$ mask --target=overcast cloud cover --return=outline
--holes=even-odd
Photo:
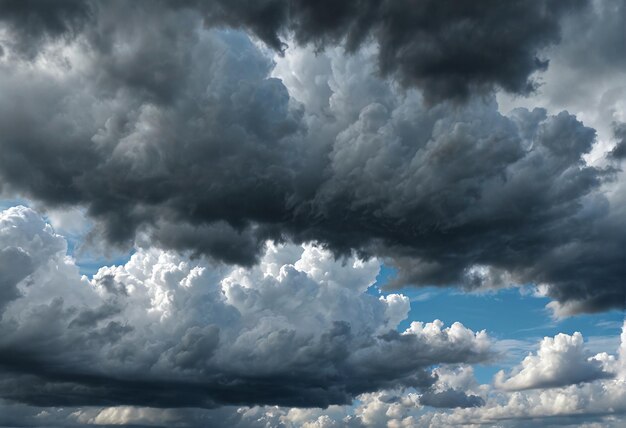
[[[425,287],[467,293],[496,293],[511,286],[549,300],[546,309],[555,320],[624,310],[626,299],[626,54],[624,1],[482,1],[478,2],[391,0],[133,1],[0,1],[0,198],[0,271],[0,426],[264,426],[355,427],[583,425],[621,426],[626,410],[625,332],[618,348],[592,352],[580,331],[538,338],[529,355],[498,371],[488,384],[475,378],[476,365],[506,360],[498,339],[485,330],[413,317],[407,290]],[[118,263],[99,263],[93,275],[82,275],[81,253],[133,255]],[[376,281],[387,271],[394,272],[384,284]]]

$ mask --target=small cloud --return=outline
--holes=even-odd
[[[411,297],[410,301],[413,302],[422,302],[427,301],[431,299],[436,296],[436,292],[423,292],[416,296],[412,297]]]

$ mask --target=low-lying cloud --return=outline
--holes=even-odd
[[[91,280],[78,274],[78,269],[66,255],[67,243],[30,208],[16,207],[0,212],[0,247],[19,252],[32,273],[9,288],[17,292],[0,294],[0,374],[0,398],[37,406],[69,406],[126,405],[157,407],[193,407],[212,408],[224,405],[272,405],[308,407],[350,403],[356,395],[381,389],[402,387],[427,388],[435,381],[427,369],[433,364],[483,361],[491,357],[490,342],[485,332],[474,333],[457,322],[447,328],[439,321],[428,323],[413,322],[402,334],[395,330],[408,313],[409,299],[399,294],[377,297],[364,293],[378,275],[379,261],[353,258],[337,262],[329,252],[316,246],[270,245],[257,266],[248,269],[190,260],[168,251],[139,249],[125,265],[101,268]]]

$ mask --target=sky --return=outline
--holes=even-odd
[[[396,0],[30,1],[0,0],[0,261],[0,427],[414,427],[622,427],[626,422],[626,35],[626,3],[621,0],[456,1]]]

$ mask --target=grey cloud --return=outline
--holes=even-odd
[[[609,157],[613,159],[620,160],[626,158],[626,123],[620,123],[618,124],[614,124],[613,133],[614,131],[614,136],[617,141],[615,146],[609,153]]]
[[[414,323],[402,334],[392,332],[409,311],[408,299],[398,295],[382,299],[364,293],[379,272],[379,262],[367,261],[356,267],[354,258],[346,265],[321,248],[290,245],[267,247],[257,266],[243,268],[190,259],[154,248],[138,250],[124,266],[103,267],[91,281],[81,276],[52,231],[33,211],[19,206],[0,213],[0,246],[10,242],[21,243],[24,253],[42,259],[28,276],[30,285],[22,287],[22,294],[8,301],[0,325],[0,398],[39,407],[124,405],[166,408],[188,407],[213,408],[225,405],[267,405],[318,407],[349,403],[359,394],[385,388],[427,388],[435,381],[426,371],[433,364],[483,361],[491,357],[490,342],[485,332],[474,333],[457,322],[446,329],[439,320],[429,324]],[[111,284],[123,284],[125,292],[111,295]],[[317,276],[320,271],[332,274],[330,282],[327,275]]]
[[[30,275],[34,273],[47,259],[53,252],[62,251],[65,247],[65,243],[56,236],[51,233],[51,229],[45,230],[43,221],[34,214],[24,209],[22,213],[31,220],[32,228],[25,230],[18,230],[20,224],[16,224],[11,216],[5,216],[0,213],[0,320],[6,306],[22,296],[20,285],[28,286],[31,280]],[[30,253],[24,249],[31,247]]]
[[[541,83],[539,91],[524,99],[504,94],[498,95],[506,111],[512,106],[526,106],[541,105],[552,111],[558,111],[564,109],[584,113],[585,123],[597,129],[600,141],[607,142],[611,139],[612,122],[624,121],[623,113],[624,109],[623,102],[626,92],[626,46],[623,42],[624,37],[623,22],[626,16],[626,4],[621,0],[590,1],[587,6],[578,13],[567,14],[561,22],[561,42],[544,50],[543,55],[551,60],[549,69],[537,77]]]
[[[351,53],[366,41],[375,40],[379,50],[379,70],[384,75],[392,75],[407,86],[418,85],[430,100],[440,100],[450,98],[466,98],[471,92],[482,91],[496,86],[511,92],[524,94],[534,90],[535,85],[529,76],[534,72],[544,70],[548,64],[547,60],[539,58],[538,50],[559,41],[560,18],[581,8],[587,2],[544,1],[530,4],[522,1],[500,2],[496,1],[462,4],[452,1],[436,1],[418,2],[412,1],[358,0],[341,2],[300,0],[296,1],[268,0],[260,2],[236,1],[217,1],[203,7],[209,23],[223,23],[250,30],[276,50],[282,50],[286,47],[280,37],[292,34],[298,44],[312,44],[319,48],[340,43]]]
[[[528,283],[541,284],[557,313],[566,315],[625,307],[623,248],[626,248],[624,175],[583,162],[595,143],[595,132],[571,114],[521,109],[502,116],[489,91],[496,87],[522,95],[536,89],[532,74],[548,66],[539,50],[558,41],[563,16],[569,24],[590,19],[588,38],[593,63],[618,68],[626,57],[608,47],[621,29],[615,2],[590,18],[576,13],[584,2],[485,2],[472,6],[449,2],[423,2],[406,10],[406,2],[287,2],[283,1],[186,3],[65,2],[0,2],[0,26],[7,31],[0,58],[0,187],[52,207],[81,205],[97,223],[91,239],[105,238],[112,245],[140,247],[129,265],[106,268],[91,280],[81,279],[75,266],[64,260],[66,245],[33,211],[21,207],[0,218],[0,397],[37,406],[150,406],[155,418],[164,417],[159,407],[246,405],[322,406],[350,402],[357,394],[388,388],[417,388],[426,405],[473,409],[483,398],[451,389],[432,390],[435,378],[425,369],[433,364],[482,361],[489,357],[483,338],[456,324],[448,329],[434,322],[431,335],[419,323],[403,334],[393,330],[406,313],[408,300],[380,300],[362,293],[376,277],[372,265],[346,273],[335,265],[317,267],[334,279],[318,278],[291,244],[274,254],[268,239],[284,243],[314,242],[343,258],[377,256],[399,271],[390,287],[412,285],[460,286],[470,290]],[[591,386],[569,388],[582,396],[586,387],[609,404],[597,404],[599,414],[621,402],[594,387],[613,385],[598,362],[583,361],[556,380],[543,378],[514,390],[586,382]],[[292,76],[274,74],[280,68],[242,32],[204,29],[202,23],[231,26],[251,31],[278,51],[284,39],[320,49],[316,60],[308,49],[297,51]],[[196,416],[198,425],[245,423],[231,410]],[[623,126],[616,125],[613,160],[622,159]],[[176,250],[192,258],[157,250],[153,246]],[[256,419],[270,425],[278,420],[265,415]],[[4,415],[0,407],[0,424],[15,423]],[[564,40],[567,51],[581,39]],[[579,52],[571,67],[581,67]]]
[[[95,280],[99,286],[103,287],[107,292],[115,295],[120,294],[127,296],[128,292],[125,285],[116,281],[112,275],[104,275]]]
[[[468,395],[461,391],[460,391],[451,388],[443,391],[428,391],[420,396],[420,402],[421,404],[437,408],[461,408],[478,407],[482,406],[486,403],[481,397],[474,395]]]
[[[564,38],[562,47],[556,54],[568,65],[588,73],[605,73],[617,70],[623,70],[626,65],[626,47],[623,42],[623,19],[626,14],[626,6],[621,0],[607,0],[607,1],[591,3],[584,13],[576,14],[571,14],[564,20],[563,25]],[[588,53],[583,58],[580,54],[581,50]]]
[[[94,327],[97,323],[113,316],[120,312],[120,308],[116,305],[112,303],[104,303],[95,309],[87,309],[79,313],[68,325],[69,328],[75,327],[82,328]]]
[[[364,109],[359,119],[338,137],[331,155],[330,177],[315,197],[327,220],[318,234],[338,247],[358,247],[389,258],[389,263],[399,269],[399,274],[392,286],[401,286],[407,283],[439,285],[456,284],[474,288],[502,281],[499,286],[531,282],[551,284],[550,295],[560,301],[575,300],[583,302],[578,311],[591,311],[623,306],[624,298],[622,280],[625,271],[618,256],[624,237],[616,223],[621,207],[620,201],[614,206],[595,191],[609,176],[601,170],[584,165],[580,157],[593,145],[595,133],[566,112],[549,118],[543,110],[517,110],[509,119],[493,112],[488,107],[475,105],[472,113],[465,111],[456,117],[447,110],[443,118],[437,110],[425,112],[422,122],[411,119],[401,106],[372,131],[369,108]],[[349,223],[334,223],[334,218],[350,218]],[[301,239],[313,238],[314,225]],[[574,235],[585,238],[573,242]],[[366,236],[356,230],[368,230]],[[606,250],[607,245],[616,250]]]
[[[465,99],[472,93],[498,87],[514,93],[527,94],[535,89],[536,84],[531,78],[532,73],[546,69],[549,60],[540,58],[539,50],[560,40],[560,22],[563,17],[584,9],[585,1],[543,0],[537,3],[488,1],[475,4],[459,4],[453,1],[428,1],[352,0],[348,1],[270,0],[256,1],[239,0],[206,2],[143,3],[53,1],[44,3],[3,1],[4,21],[11,30],[19,50],[33,55],[47,37],[72,37],[82,30],[91,35],[91,26],[110,31],[128,17],[128,9],[159,7],[163,14],[185,10],[202,16],[206,24],[213,26],[229,26],[250,31],[276,50],[283,51],[286,47],[283,37],[293,37],[299,45],[314,44],[318,49],[342,43],[349,52],[355,52],[362,44],[374,40],[379,48],[379,70],[382,74],[395,77],[406,86],[419,86],[430,100]],[[137,86],[171,95],[171,83],[161,71],[166,67],[170,73],[183,73],[178,63],[169,60],[181,46],[175,43],[185,31],[183,26],[163,28],[161,22],[160,37],[163,43],[138,52],[132,57],[110,57],[103,65],[111,73]],[[96,46],[109,52],[113,45],[105,38],[95,35]],[[132,29],[125,40],[140,40],[143,36]],[[169,50],[167,57],[155,62],[158,54]]]
[[[551,117],[542,109],[514,111],[509,117],[501,115],[491,97],[473,98],[463,106],[448,102],[429,107],[417,91],[403,91],[372,77],[371,57],[362,52],[347,58],[333,50],[315,77],[332,91],[316,94],[322,113],[295,100],[281,79],[269,76],[274,64],[243,33],[204,31],[198,18],[187,9],[144,9],[139,2],[112,24],[121,13],[114,5],[98,13],[98,25],[91,26],[83,43],[71,44],[74,55],[84,59],[68,69],[61,60],[60,73],[2,62],[4,99],[21,101],[0,103],[0,174],[4,188],[53,206],[82,205],[97,223],[94,233],[115,245],[129,246],[140,237],[161,246],[246,266],[256,263],[266,240],[317,241],[340,255],[356,252],[384,257],[400,271],[395,285],[462,285],[471,288],[535,282],[549,285],[549,295],[562,303],[575,302],[571,313],[622,307],[624,267],[618,253],[626,238],[619,225],[620,201],[608,201],[599,189],[613,178],[609,172],[585,164],[581,157],[594,145],[595,133],[566,111]],[[170,29],[162,35],[138,24],[151,21],[151,28]],[[147,63],[156,80],[141,80]],[[58,57],[49,52],[52,70]],[[298,67],[308,67],[306,55]]]
[[[610,356],[606,353],[598,354],[597,358],[613,370],[618,370],[616,379],[597,378],[588,383],[545,389],[535,389],[513,392],[504,392],[476,382],[471,367],[446,368],[442,366],[434,371],[440,376],[437,385],[427,392],[437,394],[439,398],[455,395],[453,399],[446,400],[446,404],[467,403],[459,394],[449,394],[449,391],[461,390],[478,402],[478,391],[485,405],[450,408],[422,408],[419,397],[427,394],[415,394],[413,390],[382,391],[360,395],[358,404],[347,406],[334,406],[323,409],[301,409],[259,406],[238,408],[227,406],[216,409],[166,409],[129,406],[109,407],[69,407],[52,409],[0,401],[0,424],[12,426],[16,421],[25,426],[90,426],[89,424],[121,424],[141,426],[170,426],[199,427],[208,425],[218,427],[279,427],[292,428],[303,426],[337,427],[342,426],[375,428],[401,424],[419,427],[471,425],[512,427],[577,426],[583,424],[598,425],[617,428],[623,426],[625,407],[623,381],[623,370],[624,341],[617,356]],[[577,353],[571,354],[571,347],[556,346],[553,352],[543,353],[542,359],[549,371],[561,371],[559,367],[544,360],[565,357],[562,363],[569,365],[581,356]],[[555,340],[563,340],[559,335]]]

